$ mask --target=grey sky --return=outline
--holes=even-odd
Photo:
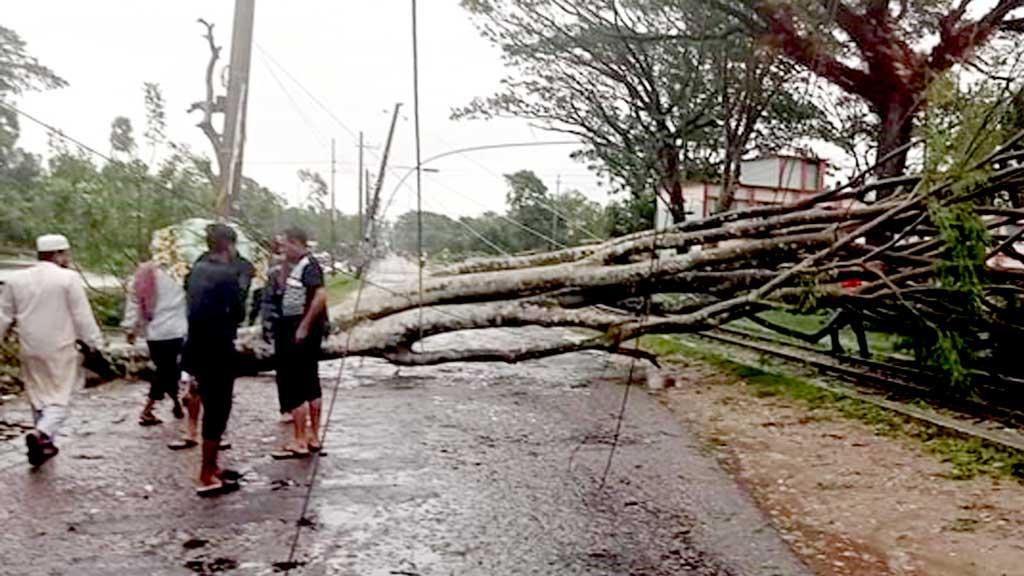
[[[356,141],[352,133],[364,130],[369,144],[382,146],[392,105],[399,100],[406,104],[397,130],[392,165],[414,165],[411,66],[410,13],[409,0],[310,0],[299,2],[260,0],[257,4],[245,172],[295,203],[302,195],[295,171],[306,167],[329,173],[329,138],[338,139],[338,207],[345,212],[355,212]],[[170,138],[209,154],[209,145],[194,125],[198,117],[185,114],[188,105],[201,97],[208,52],[197,17],[215,22],[218,41],[223,47],[222,62],[229,60],[232,0],[38,0],[8,4],[3,23],[25,38],[30,52],[70,82],[69,88],[24,96],[19,106],[103,152],[108,150],[109,123],[117,115],[130,116],[139,135],[144,127],[142,82],[160,82],[166,98]],[[457,0],[420,0],[421,115],[424,158],[450,149],[493,143],[567,139],[535,128],[520,120],[450,122],[450,108],[494,91],[505,72],[498,52],[481,38]],[[505,186],[499,175],[520,169],[535,169],[553,190],[559,173],[563,189],[577,188],[595,200],[606,202],[607,194],[582,165],[568,158],[572,147],[562,146],[485,152],[452,157],[431,164],[441,172],[424,175],[424,209],[462,215],[504,208]],[[24,122],[22,145],[38,153],[46,150],[46,132]],[[277,61],[345,124],[344,128],[314,102],[272,62]],[[389,217],[416,206],[410,188],[399,191]],[[389,194],[402,172],[390,172],[384,191]],[[366,154],[374,173],[380,148]],[[297,104],[298,111],[277,81]]]

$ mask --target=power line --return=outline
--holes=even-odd
[[[57,136],[62,139],[73,143],[81,149],[92,154],[101,159],[113,164],[123,164],[123,162],[115,159],[108,155],[101,152],[79,140],[69,135],[64,131],[28,113],[9,103],[0,100],[0,107],[3,107],[33,122],[42,127],[52,134]],[[204,211],[210,212],[209,207],[194,199],[187,196],[181,196],[185,201],[199,207],[202,207]],[[143,188],[150,190],[148,186]]]
[[[322,452],[315,454],[306,492],[290,548],[285,573],[289,575],[294,564],[294,559],[302,529],[311,499],[322,456]],[[338,371],[335,380],[330,403],[324,421],[320,438],[320,445],[325,446],[327,432],[331,422],[341,384],[352,339],[357,326],[353,326],[348,333],[344,352],[341,358]],[[366,284],[364,272],[357,275],[359,285],[353,312],[353,317],[357,316]]]
[[[518,142],[481,145],[452,149],[432,156],[420,162],[420,166],[443,158],[468,152],[512,148],[579,144],[575,141],[548,141],[544,142]],[[565,245],[502,214],[501,217],[514,224],[555,245],[566,247]],[[402,178],[393,190],[386,204],[382,214],[386,214],[392,203],[399,189],[413,171],[409,171]],[[453,192],[469,200],[486,209],[484,205],[476,200],[458,192],[446,184],[440,184]],[[601,240],[602,238],[584,229],[594,239]],[[563,219],[569,220],[566,216],[562,215]],[[548,210],[552,210],[549,205]]]
[[[286,97],[292,108],[319,141],[322,146],[327,146],[327,140],[323,133],[316,127],[305,113],[300,107],[292,95],[285,87],[283,83],[277,74],[270,65],[265,54],[261,52],[260,56],[262,62],[274,81],[281,91]]]
[[[418,313],[420,332],[420,338],[422,338],[423,304],[423,283],[425,262],[423,256],[422,186],[421,136],[420,129],[419,88],[418,28],[417,23],[417,5],[416,0],[411,0],[412,43],[414,108],[414,130],[416,170],[417,227],[418,273],[419,301]]]
[[[10,110],[41,126],[59,137],[75,144],[79,147],[111,163],[116,163],[117,161],[107,155],[100,152],[79,140],[67,134],[62,130],[43,121],[35,117],[4,101],[0,100],[0,106]]]
[[[355,140],[358,140],[358,134],[343,121],[325,104],[318,98],[284,66],[265,49],[258,43],[255,45],[262,55],[272,63],[301,90],[322,110]]]
[[[475,237],[479,239],[496,252],[504,256],[512,256],[509,252],[490,240],[485,236],[460,218],[450,218],[468,231]],[[445,210],[442,206],[442,212]]]
[[[560,248],[567,248],[568,246],[533,228],[504,214],[498,214],[498,217],[535,236]],[[458,191],[445,183],[438,181],[437,184],[453,193],[482,207],[487,208],[482,203],[468,195]]]
[[[537,142],[509,143],[475,146],[447,151],[418,162],[414,170],[429,162],[445,157],[470,151],[478,151],[507,148],[559,145],[577,145],[579,141],[552,141],[550,142]],[[348,133],[356,140],[358,135],[328,107],[307,88],[264,48],[258,42],[256,45],[262,56],[274,64],[314,102]],[[541,201],[539,203],[549,211],[564,219],[571,227],[582,231],[595,240],[601,240],[600,236],[582,226],[572,223],[572,219],[548,203]],[[382,216],[386,213],[394,196],[394,191],[385,206]],[[557,245],[565,247],[565,245],[544,236],[547,240]],[[527,227],[526,229],[536,235],[540,233]],[[492,170],[484,168],[484,170],[496,175]],[[520,226],[525,225],[510,220]]]
[[[581,231],[595,240],[603,240],[603,238],[581,225],[574,224],[572,219],[553,204],[542,200],[534,200],[545,209],[556,216],[562,218],[570,228],[573,228]],[[504,179],[504,175],[499,174],[471,156],[466,156],[460,155],[460,158],[476,166],[497,179]],[[450,145],[445,139],[438,137],[441,142]],[[541,142],[535,142],[531,145],[545,145]],[[567,141],[577,144],[580,142]],[[562,177],[561,172],[557,176]]]

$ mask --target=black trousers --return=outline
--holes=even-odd
[[[219,441],[225,432],[232,408],[233,400],[234,375],[232,370],[214,370],[205,370],[196,375],[199,393],[203,407],[202,422],[202,439],[212,441]]]
[[[148,340],[147,343],[151,359],[156,367],[156,372],[152,379],[148,397],[155,401],[162,400],[165,395],[173,399],[178,397],[178,387],[181,375],[181,367],[180,358],[184,342],[183,338],[164,340]]]
[[[233,334],[217,327],[198,326],[194,322],[190,327],[190,332],[183,354],[183,367],[195,377],[203,408],[202,423],[202,436],[204,440],[219,441],[226,430],[232,407],[234,382],[236,374],[237,362]]]
[[[318,365],[324,332],[322,324],[318,323],[312,328],[306,339],[299,343],[295,343],[295,334],[301,321],[301,317],[279,317],[275,323],[275,354],[276,376],[281,413],[290,412],[307,402],[319,399],[322,395],[318,369]]]

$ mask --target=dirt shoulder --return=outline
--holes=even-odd
[[[879,424],[850,418],[830,405],[814,405],[784,394],[767,394],[744,378],[697,359],[675,359],[665,370],[676,378],[676,386],[659,394],[663,403],[719,453],[722,460],[768,514],[787,542],[820,575],[1024,575],[1024,484],[1006,475],[981,475],[961,480],[962,470],[927,448],[921,440],[890,429],[879,434]]]

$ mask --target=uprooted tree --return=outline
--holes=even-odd
[[[801,336],[813,341],[851,319],[911,338],[921,360],[939,368],[950,390],[967,393],[978,371],[1022,372],[1002,347],[1024,337],[1024,256],[1017,249],[1024,234],[1024,211],[1019,208],[1024,182],[1024,131],[1021,92],[1015,75],[975,94],[944,88],[939,77],[928,85],[929,115],[916,125],[922,145],[914,150],[908,141],[880,155],[876,164],[845,184],[794,204],[752,207],[679,223],[667,229],[642,231],[600,243],[536,254],[469,261],[436,271],[419,287],[384,289],[365,281],[356,295],[332,312],[333,330],[323,349],[325,359],[352,355],[382,358],[395,364],[413,366],[462,361],[521,361],[586,350],[598,350],[655,360],[636,344],[646,334],[699,332],[775,308],[833,312],[835,320],[822,333]],[[423,341],[452,332],[527,326],[580,329],[576,337],[526,340],[516,348],[490,349]],[[242,331],[236,344],[246,370],[271,366],[272,351],[256,331]],[[130,372],[144,356],[144,349],[120,347],[106,351]],[[913,170],[889,173],[894,160],[903,168],[911,158]]]
[[[369,284],[332,313],[333,332],[323,347],[325,359],[353,355],[382,358],[397,365],[417,366],[460,361],[523,361],[588,349],[651,358],[634,344],[645,334],[698,332],[775,307],[843,310],[894,331],[913,336],[955,384],[963,385],[978,365],[985,342],[1019,342],[1024,333],[1024,315],[1021,311],[1024,270],[992,264],[997,254],[1013,262],[1024,263],[1015,246],[1022,235],[1023,211],[1010,207],[1005,198],[1024,188],[1024,132],[985,150],[972,144],[970,159],[931,167],[929,171],[832,189],[796,204],[753,207],[678,224],[666,230],[646,231],[596,244],[538,254],[469,261],[436,271],[422,289],[383,289]],[[422,347],[423,340],[449,332],[525,326],[585,328],[589,336],[528,342],[510,349]],[[237,343],[242,356],[255,367],[271,353],[255,332],[244,332]],[[142,351],[119,349],[110,353],[127,361]],[[855,290],[842,289],[838,283],[854,278],[864,283]],[[875,204],[860,202],[870,191],[885,192]]]

